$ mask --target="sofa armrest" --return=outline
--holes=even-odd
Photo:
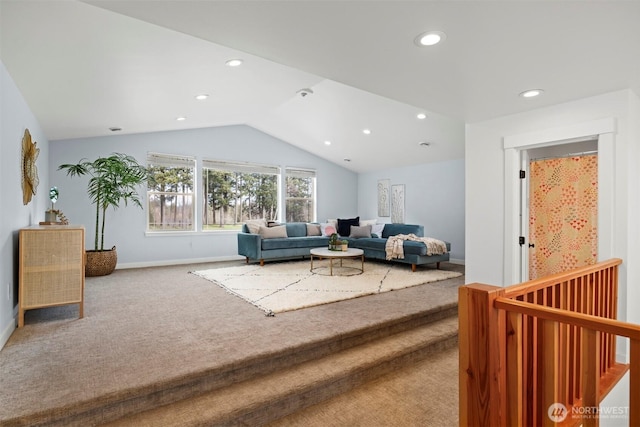
[[[262,259],[261,250],[261,237],[259,234],[243,233],[242,232],[237,234],[238,252],[239,255],[242,255],[251,259]]]

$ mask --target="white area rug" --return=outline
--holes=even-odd
[[[334,260],[334,276],[329,276],[328,260],[314,261],[314,273],[310,272],[310,261],[275,262],[267,263],[262,267],[256,264],[196,271],[192,273],[218,284],[230,293],[239,297],[262,309],[267,315],[374,294],[390,291],[461,276],[458,272],[421,268],[412,273],[410,265],[404,264],[365,263],[363,274],[353,275],[355,270],[337,268]],[[344,260],[344,266],[360,266],[360,260]]]

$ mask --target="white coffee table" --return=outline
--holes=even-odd
[[[333,260],[338,259],[340,260],[340,267],[343,267],[342,262],[345,259],[355,259],[360,258],[361,260],[360,274],[364,273],[364,251],[361,249],[353,248],[349,248],[345,251],[332,251],[325,247],[315,248],[310,250],[311,264],[310,271],[314,271],[314,257],[318,259],[329,259],[330,269],[330,275],[333,276]],[[357,267],[348,267],[351,268],[355,268],[357,271]]]

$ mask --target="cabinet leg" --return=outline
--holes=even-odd
[[[19,310],[18,323],[18,327],[23,327],[24,325],[24,310],[20,308]]]

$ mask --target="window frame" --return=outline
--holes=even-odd
[[[152,152],[147,152],[147,167],[162,166],[176,168],[192,168],[192,184],[191,192],[168,192],[164,191],[150,190],[148,184],[146,195],[146,207],[147,211],[146,220],[146,233],[151,234],[168,234],[172,235],[181,234],[191,234],[198,231],[197,227],[198,213],[197,204],[198,206],[198,199],[196,189],[198,185],[197,168],[197,162],[194,156],[183,155]],[[151,206],[151,196],[161,193],[174,194],[178,197],[190,197],[191,201],[191,228],[169,229],[154,229],[150,228]]]
[[[233,224],[234,227],[239,225],[239,228],[224,228],[218,229],[210,228],[204,229],[210,224],[204,224],[204,216],[209,214],[208,197],[207,178],[204,177],[208,170],[214,170],[228,173],[255,174],[272,175],[276,177],[276,213],[274,221],[278,221],[282,214],[281,197],[282,168],[276,165],[215,159],[205,157],[202,161],[202,169],[201,174],[202,182],[199,189],[203,195],[203,199],[201,208],[203,218],[200,219],[199,224],[203,232],[223,233],[224,232],[240,232],[243,221],[239,224]]]
[[[307,222],[317,222],[317,171],[314,169],[289,166],[284,168],[284,173],[283,182],[285,187],[283,192],[285,219],[288,215],[287,211],[288,201],[291,200],[310,200],[312,204],[312,212],[311,219]],[[291,176],[295,178],[312,178],[312,189],[310,198],[289,197],[287,186],[287,178]]]

